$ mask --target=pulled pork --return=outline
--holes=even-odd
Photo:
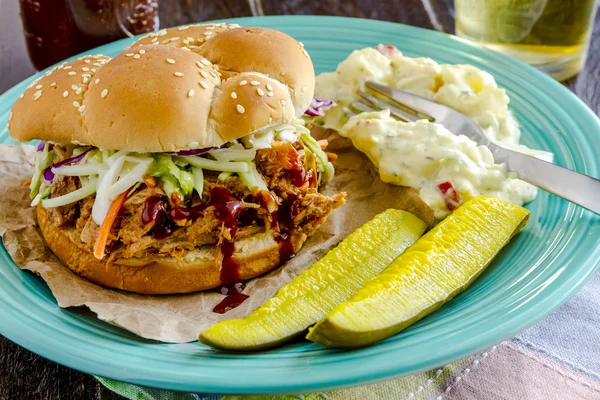
[[[259,171],[263,176],[270,191],[270,196],[277,204],[275,213],[270,211],[266,199],[251,194],[239,177],[235,176],[219,181],[216,173],[206,172],[202,200],[196,193],[184,204],[173,205],[159,186],[143,184],[127,198],[112,228],[106,247],[109,259],[133,257],[143,259],[157,255],[170,256],[181,259],[191,250],[206,245],[213,245],[246,237],[270,230],[283,234],[293,232],[311,235],[326,219],[331,212],[345,202],[345,192],[330,197],[319,193],[311,171],[305,169],[296,149],[287,142],[275,142],[271,148],[258,150],[256,160]],[[68,231],[71,241],[92,252],[99,228],[90,215],[95,200],[93,196],[64,207],[49,209],[50,222]],[[222,188],[241,209],[235,216],[234,231],[224,220],[212,198],[215,188]],[[51,197],[63,195],[80,188],[79,179],[72,177],[57,177],[52,184]],[[160,219],[148,220],[150,203],[159,209]],[[185,218],[173,218],[180,214],[190,215]]]

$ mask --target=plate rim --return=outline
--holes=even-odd
[[[567,279],[565,283],[574,283],[565,291],[549,299],[547,297],[539,303],[510,319],[512,327],[507,335],[505,328],[506,320],[483,337],[471,338],[469,345],[463,344],[453,346],[453,350],[445,353],[444,357],[438,357],[436,362],[431,361],[426,365],[422,363],[410,371],[403,371],[401,366],[383,371],[375,369],[367,373],[361,373],[358,381],[356,374],[338,377],[334,383],[321,381],[317,379],[303,381],[296,384],[283,384],[279,383],[250,388],[233,384],[225,389],[219,382],[211,386],[211,382],[204,381],[201,388],[192,384],[166,380],[149,380],[139,373],[130,375],[125,381],[119,374],[121,370],[107,363],[100,363],[77,357],[67,353],[62,354],[62,358],[42,341],[36,341],[20,334],[18,327],[18,318],[4,328],[0,328],[0,333],[10,340],[44,357],[66,366],[86,373],[146,386],[179,391],[200,391],[208,393],[254,394],[308,392],[316,390],[327,390],[357,385],[363,385],[424,371],[473,354],[523,330],[532,325],[549,314],[571,297],[600,267],[600,260],[596,260],[577,280],[572,276]],[[377,25],[381,24],[395,26],[405,32],[416,32],[457,41],[483,52],[495,62],[502,62],[533,74],[545,84],[567,96],[569,101],[574,102],[579,111],[585,113],[587,118],[600,128],[600,119],[587,105],[572,92],[559,83],[528,65],[486,48],[482,45],[440,32],[393,22],[334,16],[287,16],[246,17],[203,22],[223,22],[248,24],[248,22],[283,20],[316,19],[329,20],[333,19],[349,21],[349,24],[362,23]],[[22,87],[52,67],[49,67],[16,85],[0,96],[0,102],[20,91]],[[123,46],[131,42],[131,39],[123,39],[85,52],[67,59],[74,59],[84,54],[101,52],[105,49]],[[5,250],[1,255],[13,268],[18,268]],[[0,317],[4,320],[10,314],[0,307]],[[584,210],[576,210],[575,215],[581,215]]]

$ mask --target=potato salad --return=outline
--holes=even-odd
[[[521,131],[518,124],[508,107],[509,99],[504,89],[498,87],[493,77],[488,73],[469,65],[444,65],[427,58],[409,58],[393,47],[380,45],[376,48],[367,48],[355,51],[339,65],[335,72],[321,74],[317,78],[315,97],[333,100],[337,105],[315,120],[327,127],[337,129],[341,135],[350,138],[357,149],[366,154],[378,169],[382,180],[389,183],[415,188],[426,203],[433,208],[438,219],[444,218],[462,202],[480,195],[490,195],[521,206],[537,197],[537,188],[513,177],[504,164],[495,164],[491,153],[487,147],[480,146],[459,132],[455,135],[442,126],[424,119],[411,123],[399,121],[391,117],[387,110],[361,114],[348,119],[343,112],[343,107],[358,97],[356,90],[364,87],[364,82],[370,80],[411,92],[456,109],[465,114],[479,124],[488,138],[499,144],[552,162],[552,153],[529,149],[519,143]]]

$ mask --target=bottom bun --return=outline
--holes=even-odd
[[[56,227],[49,221],[47,210],[38,205],[37,217],[40,228],[48,246],[67,267],[79,275],[102,286],[145,294],[173,294],[194,292],[214,288],[221,286],[220,275],[223,257],[219,245],[205,246],[190,252],[181,260],[170,257],[157,257],[151,260],[141,260],[133,258],[114,259],[109,263],[105,260],[97,260],[91,252],[85,249],[82,244],[71,240],[67,229]],[[233,258],[239,266],[239,275],[241,280],[246,280],[265,273],[281,265],[279,244],[275,239],[277,232],[266,232],[236,241]],[[289,236],[294,252],[298,252],[307,238],[304,234],[295,233]]]

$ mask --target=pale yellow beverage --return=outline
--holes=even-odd
[[[564,80],[578,73],[585,61],[597,5],[596,0],[455,0],[456,35],[480,42],[489,47],[529,63],[559,80]]]

